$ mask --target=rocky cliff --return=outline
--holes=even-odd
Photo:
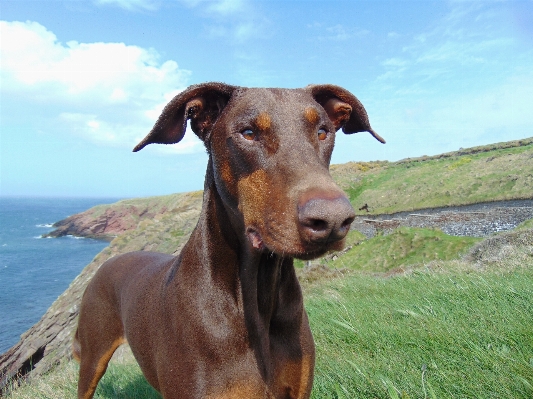
[[[134,230],[141,222],[160,219],[166,214],[179,212],[182,206],[183,194],[175,194],[173,195],[123,200],[111,205],[100,205],[78,214],[73,215],[53,224],[54,230],[43,237],[60,237],[68,235],[112,241],[116,237],[128,231]],[[198,192],[193,195],[197,202],[196,206],[201,206],[201,196]]]

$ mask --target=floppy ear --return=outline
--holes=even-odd
[[[343,132],[347,134],[356,133],[366,131],[372,134],[372,136],[382,143],[386,141],[371,128],[366,111],[362,104],[353,94],[341,87],[334,85],[327,84],[325,85],[309,85],[306,88],[314,98],[325,110],[334,125],[336,130],[342,128]]]
[[[191,128],[200,139],[205,142],[206,137],[213,125],[232,95],[233,91],[238,87],[221,83],[212,82],[191,86],[177,95],[166,105],[154,126],[147,136],[135,147],[133,151],[137,152],[149,144],[155,143],[162,144],[171,144],[179,142],[184,136],[187,124],[187,119],[191,119]]]

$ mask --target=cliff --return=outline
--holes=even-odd
[[[183,194],[175,194],[171,195],[123,200],[111,205],[99,205],[81,213],[73,215],[53,224],[54,230],[43,237],[60,237],[68,235],[111,241],[118,236],[128,231],[134,230],[143,221],[160,219],[165,215],[171,213],[179,213],[182,208]],[[193,197],[198,202],[195,206],[201,206],[201,195],[198,191]]]

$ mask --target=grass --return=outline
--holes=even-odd
[[[429,398],[531,398],[533,394],[533,308],[531,300],[533,293],[533,269],[515,271],[504,276],[494,273],[454,274],[420,273],[386,279],[357,275],[338,280],[317,288],[308,295],[306,303],[318,351],[313,398]]]
[[[433,157],[424,157],[392,163],[382,162],[368,163],[371,167],[354,163],[350,164],[332,166],[332,175],[346,192],[355,208],[368,204],[371,213],[377,214],[444,206],[462,205],[481,202],[532,197],[533,187],[533,139],[521,140],[522,145],[512,146],[508,143],[470,149],[449,154],[444,154]]]
[[[533,229],[533,219],[528,219],[517,226],[517,230],[526,229]]]
[[[127,347],[119,349],[113,358],[104,376],[99,383],[94,399],[160,399],[161,395],[149,385]],[[72,360],[59,366],[51,372],[42,377],[23,384],[5,397],[14,399],[63,399],[76,397],[79,365]]]
[[[368,240],[362,241],[337,259],[327,262],[328,266],[336,268],[345,268],[375,272],[384,272],[396,269],[402,269],[414,265],[437,260],[447,260],[455,258],[481,239],[472,237],[457,237],[448,235],[437,229],[431,229],[402,227],[385,236],[377,236]]]
[[[418,265],[410,272],[391,276],[355,270],[336,279],[330,275],[305,287],[305,302],[317,348],[317,359],[312,399],[343,398],[533,398],[533,269],[533,230],[523,229],[518,231],[499,234],[474,244],[464,257],[448,260],[435,260]],[[111,365],[100,383],[95,397],[100,399],[123,398],[155,399],[160,397],[147,383],[131,357],[119,356]],[[69,362],[38,380],[23,385],[6,397],[11,399],[75,397],[77,364]],[[429,231],[423,240],[433,242],[435,231]],[[382,237],[375,237],[375,244],[369,240],[363,245],[376,245]],[[412,237],[421,232],[410,232]],[[486,253],[479,250],[490,248]]]

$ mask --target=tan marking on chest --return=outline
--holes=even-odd
[[[229,387],[225,390],[219,393],[209,395],[205,398],[210,399],[275,399],[275,396],[268,389],[264,384],[260,383],[256,383],[249,381],[243,381],[234,383]]]
[[[282,391],[290,393],[290,398],[299,399],[305,399],[309,398],[312,385],[313,373],[313,359],[309,356],[304,356],[300,362],[289,362],[285,364],[277,379],[278,380],[277,384],[281,389]]]
[[[313,375],[313,372],[312,372],[314,364],[310,356],[306,356],[302,359],[301,368],[301,376],[299,390],[299,398],[303,398],[307,397],[307,393],[310,393]]]

